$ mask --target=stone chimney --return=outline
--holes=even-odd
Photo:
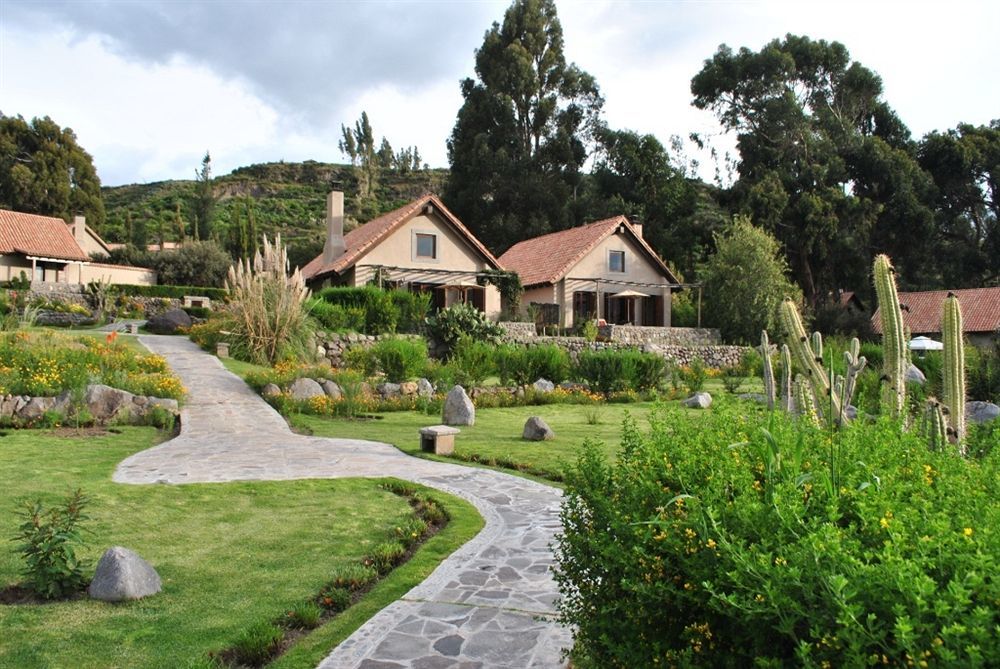
[[[72,228],[75,241],[82,246],[86,236],[86,222],[84,216],[76,215],[78,216],[74,216],[74,220]]]
[[[328,194],[326,215],[327,229],[327,236],[323,253],[323,261],[325,265],[331,263],[346,253],[346,248],[343,231],[344,223],[344,195],[342,191],[333,190]]]
[[[643,238],[643,225],[638,215],[634,214],[629,215],[628,219],[632,227],[636,234],[639,238]]]

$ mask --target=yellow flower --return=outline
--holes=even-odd
[[[973,528],[969,527],[965,527],[967,528],[964,528],[963,533],[965,537],[971,537],[973,534]]]

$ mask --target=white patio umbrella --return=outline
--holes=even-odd
[[[938,351],[943,350],[943,343],[924,336],[919,336],[912,339],[909,343],[910,350],[917,351]]]

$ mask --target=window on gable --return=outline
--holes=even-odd
[[[614,272],[618,272],[625,273],[625,251],[609,251],[609,271]]]
[[[416,233],[416,257],[426,259],[436,259],[436,235],[432,234]]]

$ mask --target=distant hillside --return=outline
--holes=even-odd
[[[300,264],[302,258],[310,259],[323,245],[326,194],[336,182],[345,193],[345,206],[349,227],[352,221],[360,223],[398,207],[428,191],[440,193],[449,172],[444,169],[414,171],[404,174],[386,171],[374,199],[363,204],[355,200],[356,180],[352,166],[307,161],[300,163],[267,163],[238,168],[229,174],[215,178],[213,182],[217,202],[214,215],[214,236],[227,245],[235,232],[231,224],[235,219],[245,226],[248,216],[252,216],[257,233],[272,236],[280,232],[284,241],[289,245],[293,263]],[[139,228],[143,229],[148,243],[158,242],[161,236],[167,241],[178,241],[181,234],[177,221],[178,211],[187,236],[191,236],[192,206],[196,183],[193,179],[168,181],[101,188],[108,218],[100,232],[108,242],[125,242],[129,236],[128,223],[131,218],[134,239]]]

